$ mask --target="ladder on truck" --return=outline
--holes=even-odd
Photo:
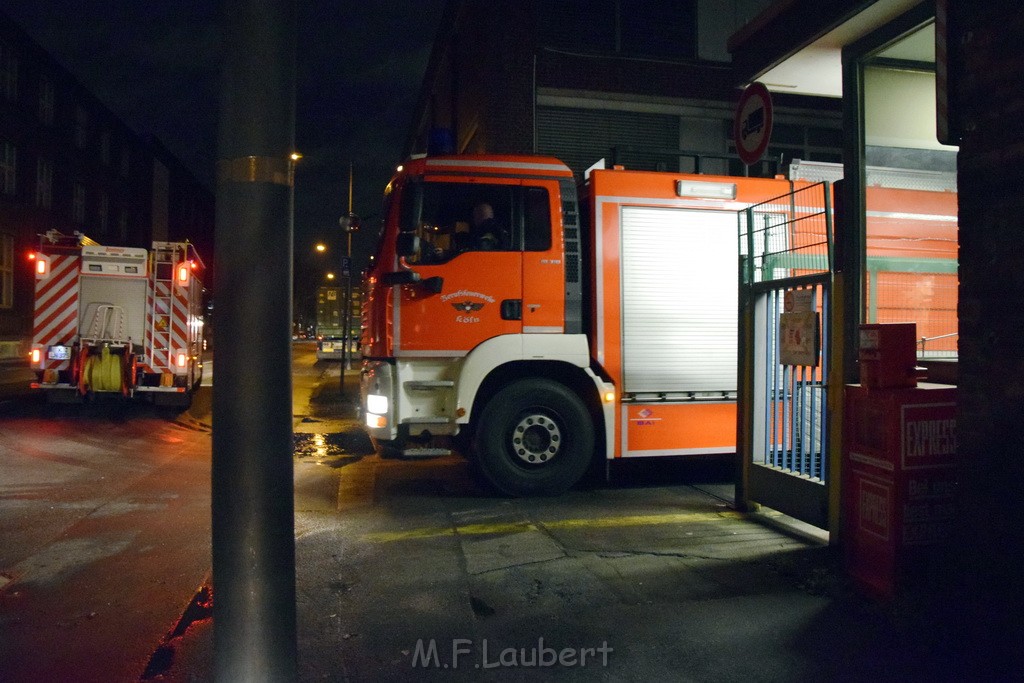
[[[170,380],[174,361],[174,305],[175,265],[187,262],[186,244],[166,243],[154,243],[152,252],[151,320],[149,334],[150,342],[147,354],[150,368],[164,376],[161,383]]]

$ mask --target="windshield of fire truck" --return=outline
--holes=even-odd
[[[402,231],[416,234],[420,240],[420,251],[408,259],[410,263],[432,264],[445,262],[466,251],[499,251],[518,250],[513,230],[514,208],[513,194],[516,187],[511,185],[425,182],[407,187],[403,194],[400,224]]]
[[[430,264],[446,262],[465,252],[484,251],[544,251],[551,248],[551,220],[548,190],[543,187],[526,187],[521,185],[447,182],[423,182],[407,187],[401,201],[401,230],[415,234],[420,240],[420,251],[409,258],[410,263]]]

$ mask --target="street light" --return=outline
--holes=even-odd
[[[346,279],[346,287],[344,325],[345,342],[343,349],[343,358],[342,379],[346,370],[351,369],[351,354],[352,294],[352,267],[351,263],[352,245],[352,233],[359,229],[359,217],[351,211],[351,168],[350,171],[350,197],[349,201],[350,209],[347,214],[339,218],[339,225],[347,236],[346,258],[343,264],[342,274]]]

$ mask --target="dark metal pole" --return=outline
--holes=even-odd
[[[342,339],[343,343],[342,356],[340,364],[340,397],[343,402],[345,399],[345,373],[348,356],[348,346],[349,342],[348,335],[349,331],[348,322],[348,295],[346,294],[341,305],[345,307],[341,312]],[[341,258],[341,268],[338,275],[346,278],[346,282],[348,281],[346,263],[346,259],[343,255]]]
[[[217,681],[289,681],[297,678],[292,445],[291,370],[292,240],[291,191],[294,138],[295,40],[296,26],[294,0],[225,0],[215,247],[218,276],[215,300],[218,327],[217,378],[213,393],[212,541],[214,596],[214,670]]]

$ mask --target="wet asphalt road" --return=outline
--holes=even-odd
[[[209,502],[210,434],[203,426],[175,421],[179,411],[112,402],[81,406],[49,406],[38,400],[6,401],[0,413],[0,656],[0,681],[102,681],[137,680],[164,636],[172,629],[209,572]]]

